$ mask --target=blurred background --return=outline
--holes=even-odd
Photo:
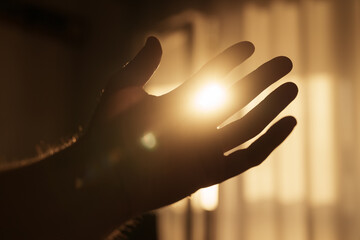
[[[294,70],[277,84],[269,88],[236,116],[240,117],[277,86],[286,81],[294,81],[299,87],[299,96],[281,116],[291,114],[296,116],[298,124],[291,136],[260,166],[219,185],[201,190],[184,200],[145,216],[129,235],[129,239],[218,240],[253,240],[268,239],[317,240],[360,239],[360,137],[360,0],[199,0],[167,1],[163,0],[145,1],[107,0],[101,1],[25,0],[25,1],[0,1],[0,163],[32,157],[62,143],[86,126],[91,117],[108,76],[132,58],[142,46],[149,35],[157,36],[162,42],[164,55],[159,68],[146,88],[149,93],[160,95],[178,86],[207,61],[228,46],[239,41],[252,41],[256,48],[254,55],[227,77],[228,82],[236,81],[263,63],[278,55],[288,56],[294,63]]]

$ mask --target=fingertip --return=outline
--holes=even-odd
[[[241,57],[245,57],[245,58],[249,57],[254,53],[255,49],[255,47],[253,43],[249,41],[243,41],[235,44],[230,48],[229,49],[229,50],[234,51]]]
[[[148,36],[146,40],[146,43],[155,42],[159,42],[158,38],[155,38],[157,37],[150,35],[152,36]]]
[[[271,148],[275,148],[277,146],[287,138],[293,130],[297,123],[296,119],[292,116],[286,116],[281,119],[271,126],[266,133],[259,138],[259,139],[263,139],[262,140],[258,142],[268,142],[268,144]],[[254,146],[256,145],[255,143]]]
[[[277,122],[279,123],[277,124],[282,125],[282,124],[287,126],[290,128],[288,129],[292,129],[297,125],[297,121],[296,118],[295,118],[292,116],[286,116]]]
[[[293,63],[292,63],[291,59],[285,56],[277,56],[279,57],[275,57],[274,60],[278,61],[279,65],[280,63],[282,68],[283,69],[287,72],[290,72],[291,71],[293,67]]]
[[[145,43],[145,47],[148,47],[156,51],[153,52],[155,52],[159,55],[163,54],[162,53],[162,49],[160,41],[154,36],[149,36],[146,41]]]
[[[281,87],[285,88],[285,90],[288,94],[288,95],[292,100],[295,99],[298,94],[298,88],[296,84],[292,82],[288,82],[284,83],[284,84],[279,87]]]
[[[126,67],[122,73],[123,80],[118,84],[120,87],[129,86],[142,86],[148,81],[155,71],[159,65],[161,60],[162,54],[162,50],[161,45],[158,39],[153,36],[149,36],[146,41],[145,44],[135,57],[126,65]]]
[[[261,154],[256,156],[261,158],[258,159],[264,160],[275,148],[276,148],[290,135],[297,123],[296,119],[292,116],[286,116],[278,121],[273,125],[270,127],[268,131],[264,134],[247,149],[249,149],[256,152],[257,150],[261,149],[263,150],[258,153]]]
[[[255,50],[255,47],[253,43],[249,41],[244,41],[243,43],[246,47],[246,48],[248,51],[251,56],[254,52]]]
[[[288,85],[292,92],[295,92],[297,94],[299,90],[297,86],[294,82],[286,82],[288,83],[284,83]]]
[[[288,116],[290,120],[289,120],[292,126],[295,127],[297,125],[297,121],[295,117],[289,116]]]

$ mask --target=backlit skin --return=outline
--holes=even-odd
[[[225,104],[226,100],[226,92],[225,87],[220,85],[221,84],[212,83],[210,82],[209,84],[205,84],[205,86],[197,93],[195,95],[194,103],[193,103],[195,110],[199,111],[200,112],[207,112],[216,111],[216,109],[220,108]]]
[[[224,152],[241,144],[257,135],[297,96],[297,86],[289,82],[282,85],[270,94],[256,107],[241,119],[217,129],[222,122],[244,106],[270,85],[286,75],[292,68],[291,61],[285,57],[274,58],[226,90],[227,103],[209,114],[197,114],[185,104],[198,89],[207,84],[206,76],[213,76],[221,82],[228,72],[252,55],[254,46],[248,42],[241,42],[233,45],[208,62],[201,70],[176,89],[162,96],[157,97],[149,95],[143,90],[143,86],[149,79],[158,66],[162,52],[159,41],[155,37],[150,37],[143,48],[134,59],[110,79],[89,127],[75,144],[37,163],[11,171],[2,172],[0,176],[0,188],[1,200],[0,234],[6,237],[24,237],[28,239],[100,239],[108,234],[123,222],[139,214],[170,204],[190,195],[200,188],[210,186],[237,175],[261,163],[291,132],[296,124],[296,120],[289,116],[278,121],[262,136],[246,149],[224,156]],[[156,146],[150,149],[141,144],[141,138],[150,132],[156,137]],[[239,89],[246,89],[247,95],[239,95]]]

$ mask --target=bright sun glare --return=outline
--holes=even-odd
[[[198,110],[205,111],[211,111],[216,109],[223,105],[226,99],[225,89],[224,87],[220,85],[215,83],[210,83],[212,84],[207,85],[202,89],[201,90],[195,98],[195,105]]]

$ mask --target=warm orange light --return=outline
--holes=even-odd
[[[205,188],[199,190],[200,194],[200,204],[203,209],[208,211],[212,211],[216,209],[218,205],[218,185],[215,185]]]
[[[200,92],[196,95],[195,100],[195,106],[197,110],[204,111],[206,112],[211,111],[217,109],[225,103],[226,97],[226,92],[224,87],[219,84],[215,83],[210,83],[200,90]]]

